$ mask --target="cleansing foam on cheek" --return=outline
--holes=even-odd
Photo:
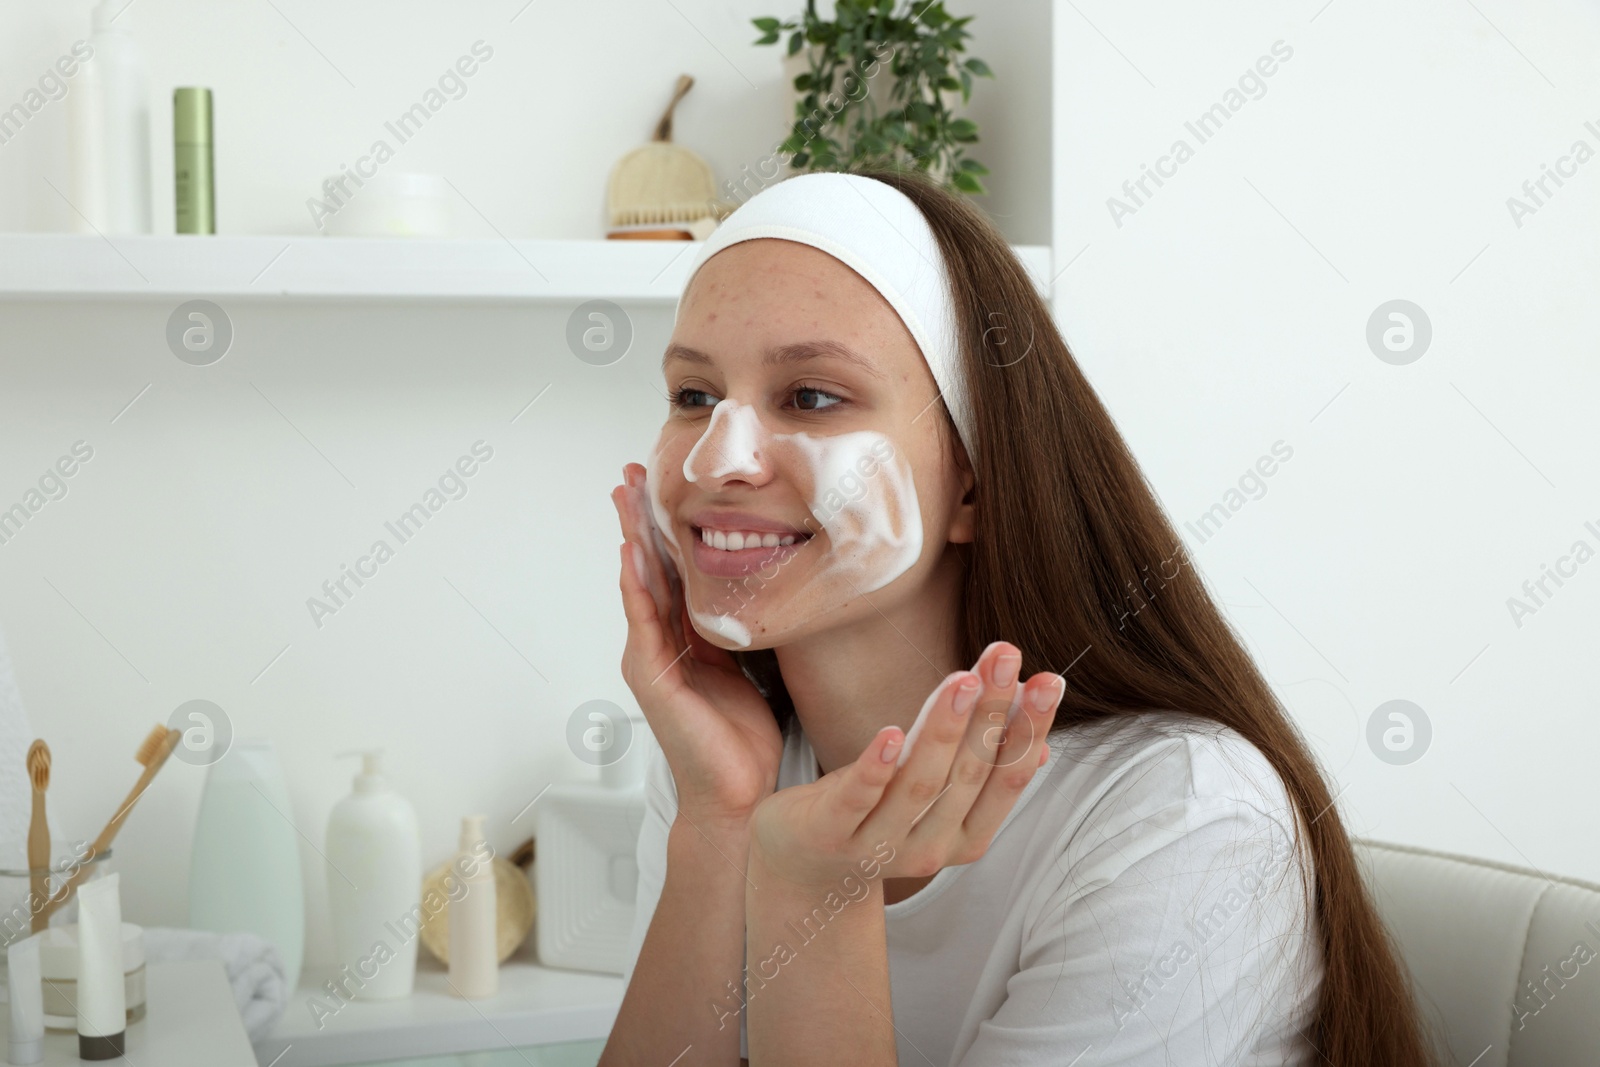
[[[646,472],[646,496],[648,502],[653,535],[657,540],[670,544],[675,550],[679,547],[662,500],[661,487],[660,460],[661,446],[659,441],[651,452]]]
[[[892,442],[884,435],[870,430],[818,437],[802,433],[790,435],[791,442],[804,455],[813,472],[811,511],[827,532],[833,549],[827,562],[837,576],[843,574],[862,595],[885,586],[910,568],[920,556],[923,540],[919,505],[910,467],[896,456]]]

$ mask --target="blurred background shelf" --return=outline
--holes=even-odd
[[[419,959],[414,995],[402,999],[348,1002],[331,1015],[313,1012],[308,1005],[314,1000],[332,1009],[338,1005],[322,986],[333,973],[307,971],[272,1035],[253,1046],[259,1063],[287,1067],[319,1067],[417,1060],[470,1053],[506,1053],[518,1064],[530,1061],[521,1051],[544,1046],[559,1062],[593,1062],[598,1053],[591,1043],[603,1041],[615,1019],[624,991],[621,976],[552,969],[539,966],[526,944],[500,967],[499,991],[494,997],[469,1001],[454,996],[446,985],[447,969],[427,957]]]
[[[603,298],[616,301],[674,303],[701,242],[655,241],[329,238],[301,236],[101,236],[68,234],[0,234],[0,299],[44,298],[205,296],[392,299],[409,298],[537,300],[564,301]],[[1015,248],[1043,295],[1049,296],[1050,248],[1030,245]]]

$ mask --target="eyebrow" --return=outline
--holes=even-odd
[[[858,366],[873,376],[886,381],[886,375],[866,358],[840,342],[825,339],[789,343],[770,348],[764,353],[763,362],[769,366],[789,365],[821,358],[835,358]],[[701,351],[674,341],[667,346],[662,359],[663,366],[675,359],[686,362],[706,365],[714,363],[712,357]]]

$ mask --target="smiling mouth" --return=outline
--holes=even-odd
[[[694,541],[690,555],[697,570],[708,577],[729,580],[742,579],[773,564],[786,562],[802,551],[814,535],[793,529],[784,531],[719,529],[691,525]]]
[[[772,532],[713,529],[705,527],[691,527],[701,544],[713,550],[732,553],[761,549],[789,546],[809,540],[812,535],[805,533],[791,533],[781,534]]]

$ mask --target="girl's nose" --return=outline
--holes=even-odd
[[[731,399],[723,399],[715,405],[707,428],[684,461],[683,473],[687,481],[701,484],[703,488],[712,488],[729,480],[742,480],[762,484],[769,476],[768,457],[770,438],[758,418],[754,408]]]

